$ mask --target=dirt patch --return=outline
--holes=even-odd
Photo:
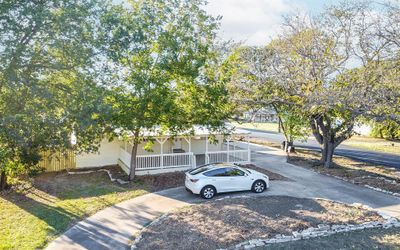
[[[283,196],[240,198],[219,200],[195,206],[188,207],[175,211],[159,221],[151,225],[142,232],[142,238],[137,245],[138,249],[211,249],[226,248],[250,239],[261,238],[270,238],[278,234],[290,234],[294,231],[303,230],[310,227],[316,227],[320,224],[343,224],[347,223],[356,224],[371,221],[383,220],[379,215],[371,211],[325,200],[305,199]]]
[[[241,166],[245,168],[252,169],[259,172],[267,175],[272,182],[272,180],[289,181],[290,179],[286,177],[276,173],[268,170],[264,168],[259,167],[253,164],[241,164]]]
[[[152,192],[184,185],[185,173],[183,172],[175,172],[153,175],[136,176],[134,181],[127,184],[120,184],[117,182],[111,182],[106,172],[96,172],[70,175],[65,170],[60,172],[46,173],[41,174],[33,179],[33,188],[35,188],[45,192],[50,195],[59,196],[64,192],[76,189],[83,190],[87,186],[93,186],[93,183],[97,183],[101,185],[103,181],[105,185],[114,185],[115,188],[123,190],[130,190],[138,188],[144,189],[147,191]],[[119,178],[127,181],[127,176],[119,166],[110,166],[105,168],[111,172],[113,178]],[[98,168],[93,170],[99,170]],[[81,171],[87,171],[86,169]],[[74,172],[80,172],[79,170]]]
[[[357,161],[345,157],[335,156],[334,159],[334,164],[332,168],[325,168],[319,164],[319,153],[302,150],[297,150],[297,154],[293,154],[288,157],[288,162],[300,166],[311,169],[320,173],[336,176],[347,180],[355,184],[362,185],[367,185],[396,193],[400,193],[400,177],[397,171],[386,167]]]

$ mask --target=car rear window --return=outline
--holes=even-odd
[[[189,172],[189,174],[194,175],[204,172],[210,169],[210,166],[203,166],[205,167],[200,167],[193,170]]]

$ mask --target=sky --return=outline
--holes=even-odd
[[[328,6],[338,1],[332,0],[319,1],[317,0],[208,0],[209,2],[205,8],[207,12],[214,16],[222,15],[221,26],[219,36],[227,41],[231,39],[237,42],[242,42],[248,45],[265,45],[279,32],[279,28],[282,21],[283,15],[294,14],[299,12],[308,13],[314,15],[322,12],[325,6]]]

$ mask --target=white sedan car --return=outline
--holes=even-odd
[[[220,193],[238,191],[252,190],[253,192],[260,193],[269,187],[269,177],[266,175],[251,169],[243,168],[231,163],[217,163],[215,164],[210,164],[199,167],[186,173],[185,185],[187,190],[195,194],[199,194],[206,199],[210,199],[214,197],[216,193]]]

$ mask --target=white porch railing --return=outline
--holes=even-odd
[[[207,152],[206,155],[206,164],[211,163],[223,162],[240,163],[250,162],[250,151],[248,150],[234,150],[232,151],[223,151]]]
[[[136,170],[149,169],[167,168],[180,167],[193,167],[194,159],[193,161],[194,156],[192,152],[187,153],[166,154],[160,155],[141,155],[137,156],[136,163],[137,163]]]
[[[165,168],[188,167],[195,167],[195,161],[194,156],[192,152],[186,153],[167,154],[149,155],[138,155],[136,158],[136,170],[160,169]],[[122,149],[120,151],[120,159],[125,165],[130,166],[131,154]]]

